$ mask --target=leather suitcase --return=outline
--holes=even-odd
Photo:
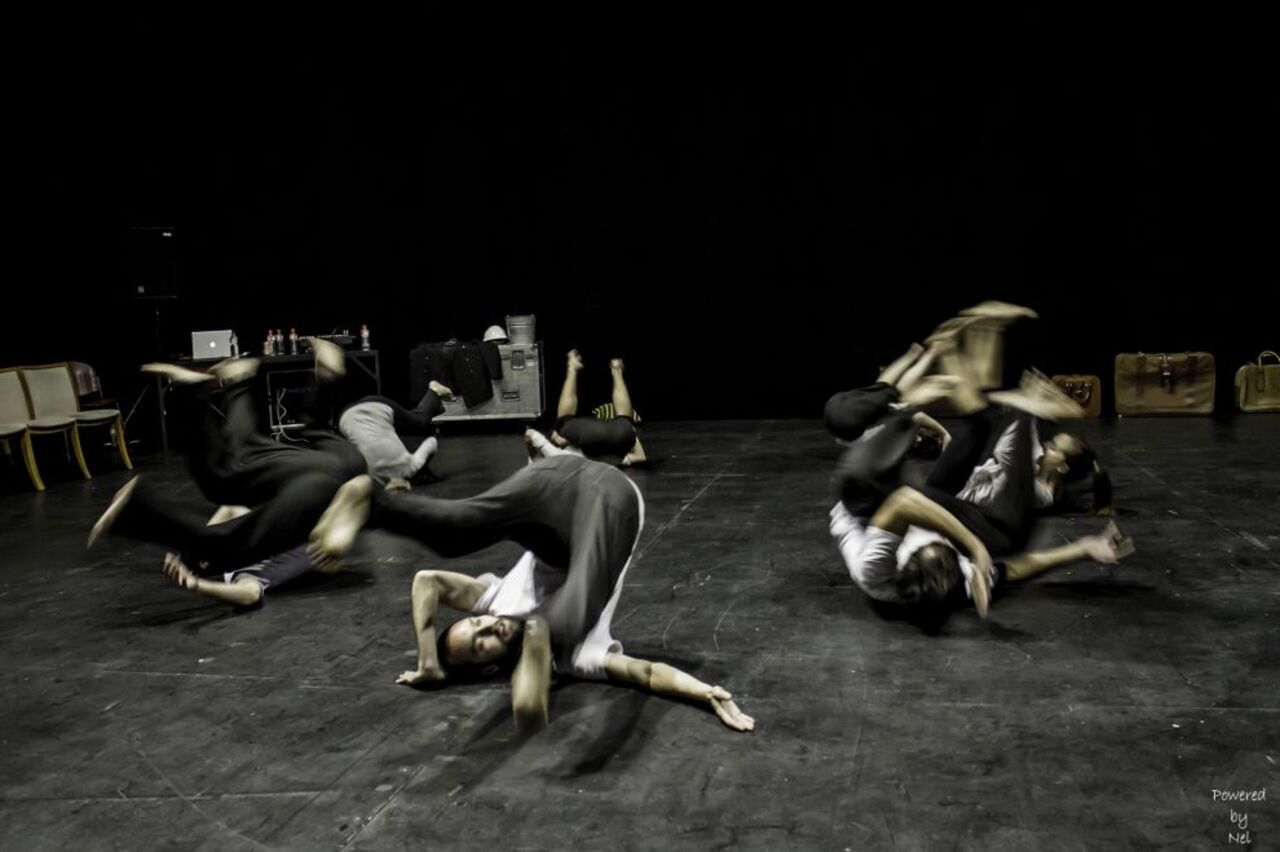
[[[1205,352],[1164,353],[1139,353],[1118,354],[1115,360],[1115,391],[1116,413],[1123,416],[1166,415],[1208,415],[1214,411],[1215,365],[1213,354]]]

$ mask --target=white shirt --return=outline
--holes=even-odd
[[[965,593],[971,598],[971,578],[975,569],[972,562],[941,534],[915,526],[910,526],[904,537],[867,524],[867,519],[854,517],[840,501],[830,511],[830,532],[840,551],[853,581],[871,598],[888,602],[901,602],[896,585],[896,574],[917,550],[930,544],[940,543],[956,551],[960,568],[965,578]],[[995,575],[991,572],[988,585],[994,585]]]
[[[1016,424],[1010,424],[1002,433],[995,446],[991,457],[973,471],[966,484],[957,495],[959,499],[978,506],[991,506],[997,494],[1007,486],[1009,473],[1007,469],[1012,461],[1012,450]],[[1047,508],[1053,505],[1053,493],[1038,479],[1035,483],[1035,502],[1037,508]],[[1031,428],[1031,448],[1033,465],[1045,454],[1034,422]]]
[[[565,573],[542,564],[532,552],[527,551],[507,574],[500,578],[489,572],[477,578],[489,586],[472,608],[472,613],[524,619],[533,614],[539,605],[564,583]],[[571,651],[569,673],[583,679],[603,680],[607,677],[604,665],[606,654],[622,654],[623,645],[611,636],[610,627],[631,561],[630,555],[614,586],[612,593],[596,623]],[[636,539],[632,546],[633,552],[644,524],[645,508],[643,498],[634,482],[629,481],[639,497],[639,522]]]

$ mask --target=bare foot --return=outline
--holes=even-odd
[[[584,364],[579,352],[575,349],[569,351],[567,358],[567,368],[571,370],[579,370],[583,369]]]
[[[87,543],[87,548],[92,548],[103,534],[109,531],[123,511],[137,486],[140,477],[136,476],[115,493],[108,507],[95,523],[90,532]]]
[[[216,381],[217,377],[209,373],[192,370],[173,364],[158,362],[141,364],[140,371],[144,373],[165,376],[172,384],[187,385],[193,385],[208,382]]]
[[[1016,390],[992,392],[987,395],[992,402],[1013,408],[1047,420],[1077,419],[1084,416],[1083,408],[1063,392],[1056,384],[1039,372],[1030,370],[1024,372],[1019,386]]]
[[[960,311],[960,316],[984,317],[1011,321],[1023,318],[1038,319],[1038,314],[1033,309],[1004,302],[992,300],[988,300]]]
[[[939,340],[954,339],[967,327],[977,321],[977,317],[958,316],[947,320],[940,324],[925,340],[925,344],[931,344]]]
[[[637,438],[632,448],[622,460],[622,466],[628,466],[642,464],[647,461],[647,456],[639,439]]]
[[[615,358],[610,361],[610,369],[613,371],[620,372],[624,370],[624,361],[620,358]]]
[[[250,379],[257,374],[260,363],[259,359],[251,357],[238,358],[224,360],[210,369],[222,382],[225,387]]]
[[[345,365],[345,356],[340,346],[330,341],[314,337],[308,337],[307,339],[315,355],[315,360],[317,377],[323,381],[334,381],[344,376],[346,372]]]
[[[350,480],[338,489],[328,507],[310,534],[308,551],[318,569],[327,573],[336,570],[335,564],[348,554],[354,545],[356,537],[368,518],[373,482],[369,475],[361,475]]]
[[[540,432],[530,427],[526,427],[524,438],[526,449],[531,463],[539,459],[559,454],[556,445]]]

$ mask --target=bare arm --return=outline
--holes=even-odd
[[[932,367],[939,350],[938,346],[932,344],[896,375],[886,379],[883,373],[880,380],[893,385],[901,392],[905,392],[915,386],[928,372]],[[913,344],[912,352],[919,344]]]
[[[732,699],[732,695],[719,686],[711,686],[672,666],[611,653],[606,655],[604,663],[607,674],[612,680],[633,685],[657,694],[708,704],[726,726],[738,731],[750,731],[754,729],[754,719],[741,712]]]
[[[250,606],[260,601],[263,595],[262,586],[250,576],[242,575],[238,576],[230,583],[202,578],[190,571],[178,555],[168,552],[164,560],[164,573],[175,585],[238,606]]]
[[[403,673],[396,679],[396,683],[411,685],[442,680],[445,676],[437,658],[435,620],[436,614],[441,603],[457,610],[470,611],[487,587],[484,583],[469,576],[454,572],[425,570],[415,574],[411,589],[411,608],[417,647],[417,669]]]
[[[1049,570],[1078,560],[1091,559],[1103,564],[1113,564],[1133,553],[1135,549],[1131,539],[1127,538],[1114,523],[1109,525],[1102,534],[1084,537],[1068,544],[1046,550],[1022,553],[1004,560],[1007,580],[1024,580]]]
[[[513,715],[517,727],[522,734],[531,734],[545,726],[548,720],[548,699],[551,677],[551,658],[550,631],[545,619],[540,616],[533,616],[525,622],[521,657],[514,670],[511,678]]]
[[[921,411],[917,411],[912,414],[912,421],[922,428],[929,430],[935,433],[939,436],[943,449],[951,442],[951,435],[939,422],[927,414]]]
[[[912,343],[907,352],[900,356],[880,373],[876,380],[879,383],[895,385],[899,382],[903,375],[925,352],[924,347],[917,343]]]
[[[950,512],[915,489],[903,486],[893,492],[870,519],[870,525],[902,537],[911,525],[938,532],[952,541],[968,554],[974,565],[974,571],[970,583],[974,604],[980,616],[986,616],[990,599],[989,577],[993,564],[989,553],[983,543]]]

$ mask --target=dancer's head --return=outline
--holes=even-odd
[[[930,610],[937,610],[947,606],[954,593],[964,585],[964,578],[955,549],[941,543],[935,543],[921,547],[915,551],[897,573],[895,580],[899,596],[905,604]]]
[[[475,615],[458,620],[439,636],[437,643],[438,661],[451,679],[469,680],[508,674],[513,670],[520,656],[523,640],[523,620],[487,615]]]
[[[1039,479],[1051,488],[1054,494],[1054,507],[1062,511],[1083,511],[1084,507],[1076,505],[1080,489],[1065,487],[1077,483],[1089,482],[1085,489],[1092,493],[1092,511],[1101,514],[1109,512],[1111,507],[1111,484],[1109,476],[1099,463],[1095,452],[1084,440],[1065,432],[1059,432],[1043,443],[1044,454],[1039,461],[1037,474]]]

